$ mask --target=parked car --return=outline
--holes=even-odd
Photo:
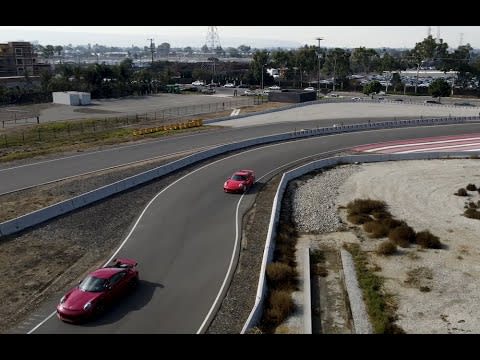
[[[257,95],[255,91],[248,89],[247,90],[246,89],[242,95],[247,96],[252,96]]]
[[[393,101],[401,102],[405,101],[404,100],[400,98],[395,98],[397,99],[393,99]]]
[[[281,87],[277,85],[272,85],[274,86],[270,86],[269,89],[272,90],[280,90],[281,88]]]
[[[359,97],[352,97],[353,102],[354,101],[358,101],[362,99]]]
[[[87,320],[95,317],[103,313],[107,308],[136,287],[139,281],[139,273],[136,267],[138,263],[134,260],[125,258],[118,258],[111,264],[92,272],[88,275],[75,287],[69,291],[61,298],[56,310],[58,318],[66,322],[78,322]]]
[[[240,170],[237,171],[225,181],[224,186],[224,192],[230,193],[231,192],[245,192],[254,184],[255,180],[255,174],[253,170]]]
[[[233,88],[236,86],[232,83],[227,83],[223,86],[226,88]]]
[[[425,100],[424,103],[427,104],[442,104],[438,101],[434,100]]]
[[[204,94],[213,94],[217,91],[215,89],[208,87],[209,88],[205,88],[201,90],[201,93]]]
[[[315,91],[315,88],[313,87],[308,87],[304,88],[304,91]]]
[[[197,86],[203,86],[206,84],[202,81],[198,80],[193,82],[192,81],[192,85]]]

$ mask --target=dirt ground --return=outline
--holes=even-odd
[[[403,161],[361,165],[360,171],[353,175],[341,186],[337,200],[339,206],[345,206],[348,202],[357,198],[370,198],[385,201],[390,212],[398,219],[404,220],[417,231],[427,230],[440,238],[443,249],[421,249],[415,245],[408,248],[402,248],[393,256],[385,257],[376,255],[374,251],[376,246],[385,239],[367,239],[361,242],[362,249],[369,251],[370,261],[378,266],[378,274],[385,278],[385,289],[393,295],[398,306],[396,323],[408,333],[442,333],[480,333],[480,320],[478,308],[480,297],[480,287],[477,280],[480,276],[480,241],[478,235],[480,231],[480,220],[470,219],[463,216],[465,204],[471,201],[476,203],[480,199],[478,191],[469,191],[467,198],[454,195],[457,190],[470,184],[480,185],[480,161],[475,159],[451,160],[431,160]]]

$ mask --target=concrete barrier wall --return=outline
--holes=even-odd
[[[310,129],[304,129],[297,131],[266,136],[223,145],[188,156],[184,158],[113,183],[61,202],[5,222],[0,223],[0,236],[12,234],[77,209],[134,187],[211,157],[228,152],[252,146],[287,140],[326,135],[346,132],[363,131],[367,129],[393,128],[400,127],[463,123],[467,121],[479,121],[480,117],[452,117],[450,118],[440,118],[376,122]]]
[[[266,274],[266,267],[273,259],[273,254],[275,246],[276,228],[278,224],[282,201],[284,193],[289,181],[316,170],[341,164],[347,164],[366,162],[364,163],[406,160],[421,160],[451,158],[468,158],[475,154],[480,156],[480,152],[442,152],[420,153],[396,154],[384,154],[356,155],[335,157],[314,161],[284,173],[280,182],[274,199],[267,237],[259,276],[259,280],[255,302],[254,306],[241,331],[242,334],[258,324],[261,318],[267,289]]]
[[[420,102],[416,102],[407,100],[400,102],[386,99],[382,100],[366,98],[360,98],[360,100],[353,100],[349,98],[327,98],[329,99],[324,99],[306,102],[290,105],[280,108],[270,109],[254,113],[250,113],[240,114],[233,116],[228,116],[212,119],[206,119],[202,122],[206,124],[247,117],[287,110],[294,108],[313,105],[335,103],[355,103],[359,102],[364,103],[388,103],[400,105],[412,105],[435,106],[440,107],[463,108],[467,108],[471,109],[471,107],[465,106],[461,106],[446,104],[432,104]]]

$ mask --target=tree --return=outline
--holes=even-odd
[[[58,56],[61,56],[62,50],[63,52],[63,47],[58,45],[54,48]]]
[[[161,44],[157,47],[157,52],[159,56],[163,57],[167,57],[169,55],[170,51],[170,44],[165,42]]]
[[[44,55],[47,59],[51,58],[54,54],[55,53],[55,49],[54,46],[50,45],[47,45],[43,50]]]
[[[369,83],[364,86],[363,93],[369,95],[374,93],[378,93],[382,88],[382,86],[380,82],[375,80]]]
[[[244,54],[244,55],[249,53],[251,49],[251,47],[246,45],[240,45],[238,48],[239,52],[243,54]]]
[[[402,85],[403,86],[401,78],[399,73],[398,72],[394,72],[392,75],[391,82],[394,89],[394,91],[398,91],[399,87],[401,89]]]
[[[252,61],[250,64],[250,70],[254,79],[255,79],[255,82],[259,83],[261,82],[262,74],[262,69],[263,71],[264,80],[265,80],[266,68],[265,64],[269,63],[270,59],[269,54],[266,50],[262,50],[254,53]]]
[[[350,68],[350,52],[340,48],[336,48],[329,51],[327,54],[324,66],[323,67],[323,72],[329,76],[333,76],[333,89],[334,91],[337,79],[341,81],[343,87],[343,82],[345,81],[347,76],[351,73]]]
[[[239,53],[238,49],[232,47],[228,47],[227,50],[226,50],[230,57],[236,57],[234,58],[240,57],[240,51]]]
[[[184,48],[184,53],[185,51],[188,55],[192,55],[193,53],[193,49],[189,46],[188,46]]]
[[[204,53],[208,53],[209,51],[209,49],[207,45],[206,44],[201,47],[201,51]]]
[[[379,59],[379,55],[377,53],[374,49],[366,49],[365,47],[361,47],[353,50],[351,57],[351,63],[353,72],[356,73],[360,72],[363,73],[367,73],[367,74],[371,72],[374,61]]]
[[[450,85],[443,79],[435,79],[430,85],[428,89],[430,94],[434,97],[438,97],[440,101],[440,97],[446,97],[450,95],[451,89]]]

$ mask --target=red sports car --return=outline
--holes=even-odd
[[[228,178],[224,184],[224,192],[244,192],[248,189],[254,184],[255,180],[255,175],[253,170],[239,170],[233,174],[230,178]]]
[[[57,307],[57,316],[62,320],[68,322],[78,322],[86,320],[102,313],[106,307],[135,287],[138,283],[139,279],[139,274],[136,268],[137,262],[133,260],[124,258],[117,258],[112,264],[96,270],[91,273],[74,288],[61,298],[60,302]]]

